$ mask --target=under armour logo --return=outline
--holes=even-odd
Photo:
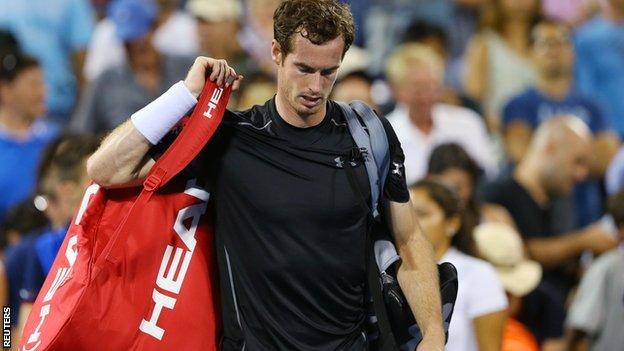
[[[342,161],[341,157],[336,157],[334,160],[336,164],[336,167],[343,168],[344,166],[344,161]]]
[[[392,170],[392,174],[396,174],[400,176],[402,176],[401,168],[403,168],[403,164],[397,163],[398,162],[393,162],[394,169]]]

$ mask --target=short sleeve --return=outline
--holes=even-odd
[[[384,198],[391,201],[403,203],[409,201],[409,192],[406,184],[405,169],[404,165],[405,157],[397,136],[387,118],[379,117],[385,129],[389,145],[390,161],[389,173],[388,173],[384,187]]]
[[[611,126],[609,122],[606,117],[605,110],[597,100],[593,100],[589,99],[586,103],[587,107],[591,114],[591,119],[589,124],[590,130],[594,133],[606,132],[612,130]]]
[[[88,45],[95,26],[95,14],[90,4],[87,0],[70,0],[68,6],[68,11],[66,21],[66,39],[69,46],[75,51],[84,50]]]
[[[44,282],[46,277],[43,271],[43,268],[39,260],[39,258],[35,248],[35,241],[32,241],[28,248],[28,254],[24,263],[24,270],[23,285],[19,292],[21,300],[25,302],[34,302]]]
[[[604,320],[605,312],[605,282],[606,274],[605,270],[606,266],[599,261],[595,261],[597,262],[587,271],[582,280],[573,303],[568,313],[566,324],[569,328],[580,330],[592,335],[599,331]]]
[[[536,127],[534,122],[530,120],[530,116],[527,110],[527,103],[523,98],[519,96],[510,100],[503,108],[502,122],[503,128],[507,127],[511,122],[524,122],[528,124],[533,128]]]
[[[473,319],[477,317],[507,309],[508,303],[504,289],[495,270],[489,263],[485,262],[477,261],[472,276],[476,279],[469,290],[470,298],[467,313]]]

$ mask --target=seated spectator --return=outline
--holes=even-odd
[[[48,221],[46,217],[34,204],[34,200],[31,196],[21,203],[12,207],[7,213],[3,224],[0,230],[2,243],[3,261],[8,287],[8,298],[5,305],[10,307],[13,313],[11,313],[10,324],[16,333],[12,333],[13,338],[17,337],[18,312],[21,301],[19,293],[20,289],[23,285],[24,271],[24,264],[27,260],[29,251],[28,248],[32,243],[39,232],[38,230],[48,225]]]
[[[466,44],[478,27],[479,9],[482,5],[491,0],[419,0],[415,1],[397,0],[386,0],[384,1],[371,1],[371,6],[367,16],[365,26],[360,27],[364,33],[366,42],[366,47],[372,56],[371,66],[372,72],[376,74],[383,70],[386,58],[401,41],[401,35],[412,22],[425,19],[432,22],[441,27],[449,34],[449,52],[452,60],[459,60],[463,54]]]
[[[482,103],[489,128],[493,131],[498,131],[500,127],[500,116],[503,107],[509,98],[519,93],[535,81],[535,72],[528,58],[529,50],[529,40],[531,28],[539,16],[539,0],[493,0],[482,14],[482,28],[478,34],[473,37],[466,52],[466,63],[463,86],[468,95]]]
[[[71,126],[74,131],[90,133],[100,133],[109,131],[124,121],[132,114],[167,90],[173,84],[186,74],[193,61],[192,57],[159,54],[153,44],[154,31],[156,24],[157,9],[153,2],[141,0],[119,0],[113,2],[109,8],[109,17],[114,23],[117,36],[124,44],[128,61],[103,73],[92,85],[83,98]]]
[[[624,324],[624,247],[621,246],[602,255],[595,260],[586,272],[577,291],[574,301],[570,308],[566,325],[571,334],[569,350],[577,350],[608,351],[621,349],[624,344],[624,334],[621,329]],[[624,192],[620,192],[609,200],[609,212],[613,217],[618,228],[618,239],[621,244],[624,240]],[[584,345],[583,349],[578,347]]]
[[[0,28],[10,30],[16,37],[20,47],[24,54],[34,57],[40,64],[44,74],[46,93],[46,117],[59,124],[66,124],[69,120],[71,114],[75,107],[77,97],[82,81],[82,69],[87,45],[91,37],[95,20],[95,16],[89,1],[83,0],[31,0],[27,1],[19,0],[0,0]]]
[[[377,111],[379,111],[377,106],[372,97],[372,88],[374,81],[365,71],[354,71],[349,73],[337,80],[332,91],[332,99],[349,103],[354,100],[361,100]]]
[[[89,183],[86,171],[86,160],[97,149],[99,142],[97,138],[89,136],[69,135],[62,138],[56,147],[50,162],[43,171],[39,184],[39,194],[46,200],[46,214],[49,218],[50,226],[42,231],[29,247],[29,253],[24,263],[24,279],[20,295],[22,302],[20,309],[20,316],[26,318],[50,269],[67,231],[70,221],[81,203],[84,192]]]
[[[20,54],[19,46],[15,37],[10,31],[6,30],[0,30],[0,64],[4,65],[9,63],[4,62],[5,58],[9,55],[13,57]],[[10,56],[8,59],[11,60]]]
[[[542,123],[536,132],[525,156],[510,177],[499,181],[486,187],[485,199],[503,206],[509,211],[525,241],[529,255],[544,267],[544,278],[537,289],[526,297],[520,320],[528,326],[545,349],[561,343],[565,313],[565,303],[571,288],[575,286],[579,255],[587,250],[596,253],[601,253],[614,247],[616,241],[603,230],[601,224],[595,224],[575,232],[562,232],[552,229],[562,220],[561,215],[553,211],[552,202],[553,197],[569,194],[575,185],[587,177],[589,170],[589,161],[591,149],[591,131],[578,117],[564,116],[552,118]]]
[[[153,40],[154,47],[161,53],[169,55],[177,55],[194,56],[199,53],[199,43],[195,19],[187,13],[179,9],[180,0],[142,0],[150,2],[156,1],[158,6],[157,27],[154,31]],[[123,43],[117,36],[115,32],[115,24],[110,18],[105,17],[96,25],[87,51],[84,68],[84,76],[89,82],[93,82],[104,72],[110,68],[123,64],[127,59]],[[126,0],[113,0],[108,5],[113,2]],[[210,3],[213,1],[205,1]]]
[[[495,158],[488,134],[482,119],[472,111],[464,108],[440,103],[443,89],[444,68],[441,59],[432,49],[421,44],[407,44],[398,48],[387,63],[387,75],[398,106],[387,117],[396,132],[405,153],[405,162],[407,183],[411,184],[425,176],[427,163],[432,149],[442,143],[455,142],[462,146],[485,171],[488,178],[494,178],[498,171]]]
[[[525,296],[537,287],[542,277],[542,268],[537,262],[528,260],[524,257],[524,247],[521,237],[512,227],[501,223],[484,223],[476,227],[474,231],[474,237],[477,249],[481,257],[493,265],[506,292],[509,303],[507,320],[503,337],[502,351],[539,351],[540,349],[536,339],[526,327],[526,326],[516,319],[521,309],[523,296]]]
[[[45,112],[45,85],[42,70],[37,61],[28,57],[13,55],[0,64],[0,224],[8,208],[21,202],[30,195],[35,186],[36,168],[44,148],[58,135],[58,128],[41,119]]]
[[[450,143],[439,145],[433,150],[429,159],[428,168],[428,177],[439,181],[457,192],[464,204],[467,217],[476,225],[483,222],[501,222],[516,227],[508,211],[503,207],[497,204],[489,203],[483,203],[478,199],[476,188],[480,180],[482,171],[476,163],[459,144]]]
[[[242,48],[237,38],[241,28],[240,21],[242,17],[242,6],[238,0],[214,0],[210,1],[200,0],[189,0],[186,6],[187,11],[194,16],[197,22],[196,29],[199,39],[201,55],[221,59],[225,59],[230,67],[234,68],[237,73],[245,77],[249,76],[258,70],[255,63]]]
[[[578,28],[575,34],[575,46],[577,55],[576,66],[576,83],[582,92],[598,98],[605,108],[607,116],[611,124],[618,132],[620,137],[624,137],[624,100],[621,93],[624,89],[624,65],[621,64],[624,59],[624,15],[624,0],[605,0],[600,2],[602,14],[590,20],[584,25]]]
[[[424,232],[432,243],[436,260],[440,262],[450,262],[456,267],[460,283],[456,302],[449,329],[449,335],[445,350],[450,351],[500,351],[502,334],[506,318],[507,302],[504,291],[493,267],[488,263],[473,256],[475,251],[472,235],[472,227],[465,221],[461,201],[453,191],[440,183],[429,180],[421,180],[410,188],[411,199],[415,213]]]
[[[595,100],[573,87],[573,68],[574,54],[567,26],[551,21],[541,21],[534,27],[531,37],[531,53],[537,73],[537,83],[521,94],[510,100],[503,111],[503,132],[510,161],[514,164],[518,162],[526,152],[533,132],[540,123],[556,115],[569,114],[579,117],[589,126],[594,136],[589,179],[575,187],[573,198],[569,200],[575,208],[577,228],[586,225],[598,219],[602,214],[602,198],[600,185],[596,178],[602,178],[611,160],[618,148],[619,138]]]
[[[581,118],[590,128],[595,137],[593,153],[597,156],[592,160],[591,174],[603,175],[617,148],[618,138],[595,99],[575,89],[573,75],[574,53],[570,37],[570,31],[565,25],[543,19],[534,28],[531,35],[531,54],[537,74],[536,84],[510,100],[504,108],[502,124],[509,158],[514,164],[518,162],[526,152],[532,133],[540,123],[556,115],[571,114]]]
[[[273,29],[273,16],[275,11],[281,2],[281,0],[249,0],[244,2],[245,5],[244,14],[245,12],[244,25],[239,35],[240,43],[247,54],[257,63],[257,67],[264,73],[274,76],[276,74],[275,65],[271,57],[271,43],[274,36]]]
[[[450,60],[448,50],[448,35],[442,26],[422,20],[419,20],[412,23],[408,28],[403,37],[402,43],[418,43],[426,45],[433,49],[442,59],[446,63],[445,86],[443,97],[443,101],[448,104],[460,106],[468,108],[472,110],[477,114],[482,115],[481,105],[478,102],[452,87],[459,86],[455,78],[458,74],[454,72],[455,68]]]

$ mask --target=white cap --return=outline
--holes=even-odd
[[[477,249],[482,257],[494,266],[504,287],[509,293],[520,297],[527,294],[536,288],[540,281],[542,276],[542,268],[537,262],[526,259],[524,255],[524,246],[521,237],[511,226],[501,223],[482,223],[475,228],[474,233],[474,238]]]
[[[368,53],[363,49],[356,46],[351,46],[347,52],[346,52],[341,64],[340,68],[337,74],[337,80],[338,80],[352,72],[359,71],[365,71],[368,67],[370,60]]]
[[[242,7],[239,0],[189,0],[186,6],[187,11],[192,15],[204,20],[211,22],[216,22],[228,20],[239,20],[242,14]]]

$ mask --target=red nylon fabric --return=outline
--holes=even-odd
[[[112,350],[218,350],[219,332],[217,270],[212,227],[207,208],[210,193],[194,185],[194,180],[173,178],[195,157],[214,133],[224,115],[231,88],[221,89],[209,81],[204,88],[197,105],[178,138],[156,163],[142,188],[118,189],[103,189],[93,183],[87,190],[81,207],[72,222],[57,256],[26,323],[19,350]]]

